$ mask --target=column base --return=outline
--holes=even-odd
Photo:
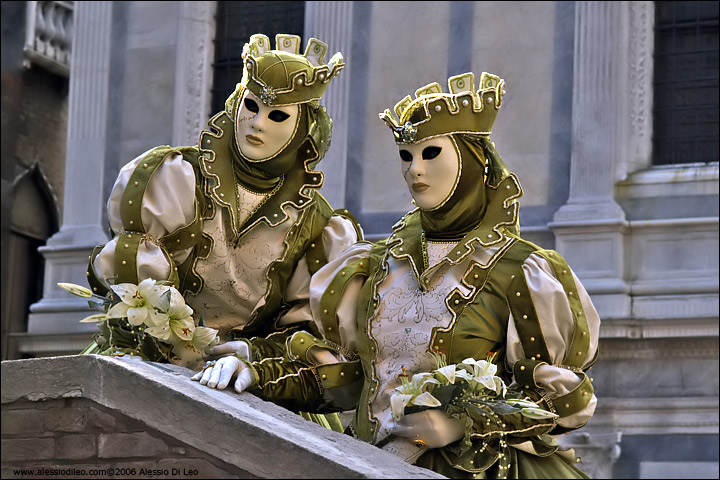
[[[626,250],[628,223],[624,218],[624,214],[618,205],[613,202],[600,205],[566,205],[557,212],[552,223],[548,225],[555,235],[555,248],[567,261],[590,295],[601,318],[628,318],[632,312],[632,304],[629,286],[624,279],[627,268]],[[603,218],[601,214],[615,214],[613,218]]]
[[[79,324],[80,320],[95,313],[88,305],[88,299],[74,296],[56,285],[62,282],[87,286],[87,269],[89,256],[96,245],[106,243],[108,239],[99,226],[78,226],[80,227],[63,228],[49,240],[47,245],[38,249],[46,259],[43,298],[38,302],[30,306],[30,312],[28,324],[28,333],[35,335],[66,333],[74,333],[94,331],[95,326],[91,324]]]

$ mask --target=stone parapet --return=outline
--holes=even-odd
[[[2,478],[16,478],[20,468],[54,471],[83,471],[112,468],[119,469],[120,477],[149,477],[140,473],[141,469],[166,471],[165,478],[446,478],[431,471],[413,466],[384,451],[346,435],[330,431],[291,412],[248,393],[212,390],[190,380],[193,371],[172,365],[145,362],[137,358],[77,355],[2,362]]]

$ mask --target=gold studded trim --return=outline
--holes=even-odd
[[[513,366],[513,374],[520,388],[524,390],[537,390],[538,386],[535,380],[535,369],[541,365],[548,365],[547,362],[534,360],[525,358],[517,361]]]
[[[142,200],[151,178],[168,155],[173,149],[168,146],[161,146],[153,149],[140,160],[131,174],[127,184],[121,196],[119,209],[121,218],[123,222],[123,228],[128,231],[144,231],[141,214]]]
[[[114,269],[117,283],[129,283],[138,284],[137,263],[137,254],[142,235],[134,234],[125,232],[120,234],[117,238],[117,242],[114,255]]]
[[[572,339],[562,364],[578,367],[582,367],[587,359],[590,346],[590,335],[587,320],[583,306],[578,294],[577,286],[573,278],[572,271],[563,257],[555,251],[543,250],[536,252],[541,256],[549,263],[556,277],[563,287],[565,294],[570,306],[574,326]]]
[[[581,411],[588,405],[594,394],[594,388],[586,374],[582,373],[583,380],[575,389],[564,395],[551,400],[557,412],[560,417],[568,417]]]
[[[532,359],[539,360],[549,363],[552,363],[541,328],[537,312],[533,303],[523,270],[519,268],[519,272],[511,282],[506,292],[506,296],[525,355]]]
[[[307,363],[313,364],[308,357],[309,350],[314,347],[331,349],[326,342],[316,337],[305,331],[298,331],[286,339],[286,350],[289,360],[295,360],[299,359]]]
[[[368,259],[362,259],[351,263],[342,268],[331,281],[328,287],[321,297],[320,304],[320,320],[323,327],[324,337],[336,344],[341,344],[337,315],[337,309],[344,292],[351,279],[357,276],[367,276],[368,272]]]

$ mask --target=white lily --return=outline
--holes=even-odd
[[[93,295],[92,291],[87,288],[80,285],[69,283],[57,283],[58,286],[63,289],[74,295],[82,297],[92,297]]]
[[[506,387],[500,378],[495,376],[498,366],[485,360],[476,360],[472,358],[467,358],[459,364],[459,367],[468,372],[468,375],[461,375],[461,378],[467,379],[472,387],[476,387],[480,386],[493,391],[498,394],[504,395],[506,391]]]
[[[167,335],[164,329],[165,326],[169,326],[171,331],[181,339],[187,341],[192,341],[195,325],[192,317],[193,311],[191,307],[187,306],[183,297],[175,287],[168,287],[161,295],[151,298],[150,301],[152,305],[157,311],[154,316],[148,324],[154,327],[160,327],[160,329],[151,331],[151,335],[162,332],[162,335]]]
[[[436,372],[446,379],[449,384],[454,384],[456,376],[456,369],[457,371],[456,365],[452,364],[444,367],[439,368],[434,372]]]
[[[84,319],[80,320],[80,323],[96,323],[101,322],[107,319],[107,318],[106,314],[102,313],[103,314],[95,314],[84,318]]]
[[[423,392],[428,383],[437,384],[441,383],[434,378],[432,373],[424,372],[414,375],[410,381],[405,381],[399,386],[394,389],[401,394],[408,394],[416,396]]]
[[[431,393],[426,391],[422,393],[413,399],[412,402],[413,405],[433,407],[438,407],[442,405],[440,401],[435,398]]]
[[[402,379],[402,384],[394,389],[395,391],[391,397],[391,409],[396,419],[402,416],[405,406],[409,405],[438,406],[442,404],[425,389],[431,384],[440,384],[433,374],[428,372],[423,372],[414,375],[409,381],[405,378]]]
[[[471,372],[474,377],[494,376],[497,371],[497,365],[487,361],[483,360],[476,360],[472,358],[467,358],[461,362],[459,366],[467,369]]]
[[[404,394],[397,392],[392,395],[390,400],[392,412],[393,416],[396,420],[403,416],[404,409],[410,402],[414,395],[408,394]]]
[[[159,301],[159,297],[166,291],[168,287],[156,285],[155,280],[148,278],[136,285],[129,283],[124,283],[116,285],[112,285],[111,289],[120,297],[121,301],[109,309],[107,313],[107,318],[122,318],[127,317],[129,323],[134,326],[142,325],[144,323],[150,326],[160,326],[165,322],[163,316],[158,314],[153,305]]]
[[[203,350],[209,346],[213,344],[219,342],[217,337],[218,331],[214,329],[206,327],[196,327],[193,332],[192,343],[196,349]]]

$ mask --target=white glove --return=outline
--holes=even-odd
[[[252,361],[250,346],[246,341],[238,340],[224,343],[207,349],[204,353],[204,357],[207,359],[212,357],[216,358],[228,354],[235,354],[239,355],[248,361]]]
[[[408,437],[410,440],[423,442],[423,447],[432,448],[440,448],[463,438],[465,434],[464,424],[460,420],[449,417],[445,412],[435,409],[431,409],[420,412],[403,416],[390,430],[392,434],[403,437]]]
[[[193,376],[190,380],[199,381],[201,385],[205,385],[210,388],[225,389],[235,375],[238,374],[234,384],[234,389],[239,393],[252,386],[256,381],[252,371],[247,365],[235,356],[228,356],[221,358],[208,366]]]

